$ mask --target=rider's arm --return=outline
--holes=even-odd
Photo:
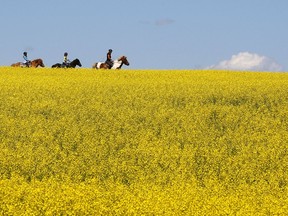
[[[63,62],[65,63],[69,63],[70,62],[68,58],[66,57],[68,56],[64,56],[64,58]]]

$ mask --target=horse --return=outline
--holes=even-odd
[[[97,62],[91,66],[93,67],[91,68],[99,69],[121,69],[124,63],[127,67],[128,66],[131,64],[128,61],[126,56],[122,56],[120,57],[116,60],[113,61],[113,65],[112,68],[110,68],[108,64],[104,62]]]
[[[37,68],[38,66],[42,67],[46,67],[45,66],[42,59],[38,58],[40,59],[36,59],[30,62],[29,67],[32,67]],[[11,65],[13,67],[27,67],[27,66],[26,64],[21,62],[18,62]]]
[[[77,66],[82,67],[82,65],[79,59],[77,58],[72,61],[71,62],[67,67],[60,63],[55,63],[57,64],[52,65],[52,68],[75,68]]]

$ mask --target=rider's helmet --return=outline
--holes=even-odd
[[[26,56],[27,56],[27,52],[23,52],[23,55]]]
[[[114,50],[110,49],[107,51],[111,52]]]
[[[68,56],[68,53],[66,52],[65,51],[64,56]]]

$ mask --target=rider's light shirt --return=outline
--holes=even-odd
[[[24,61],[25,59],[25,63],[29,62],[28,57],[24,55],[23,56]]]
[[[64,58],[63,62],[66,64],[70,62],[70,61],[67,56],[64,56]]]

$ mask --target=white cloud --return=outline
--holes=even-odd
[[[216,65],[213,65],[208,68],[211,69],[219,69],[236,70],[257,71],[280,71],[284,68],[272,59],[265,56],[261,56],[257,54],[253,53],[245,52],[241,52],[236,55],[232,55],[231,59],[222,61]]]

